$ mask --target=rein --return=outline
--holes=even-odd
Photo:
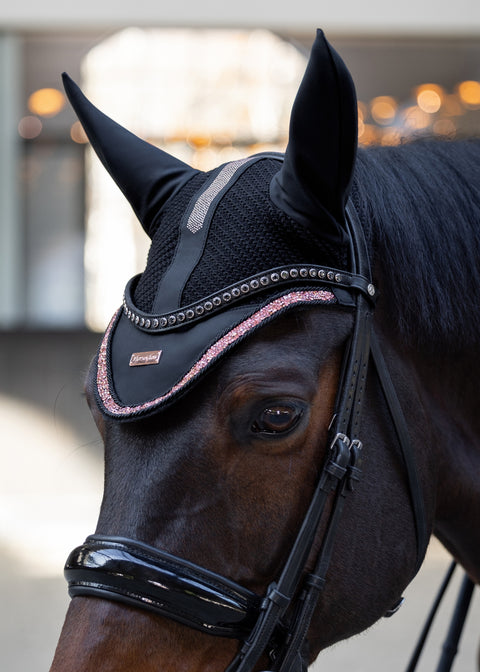
[[[243,643],[225,672],[251,672],[262,656],[267,653],[271,672],[303,672],[309,666],[307,632],[327,575],[339,522],[346,498],[361,478],[362,446],[359,434],[370,353],[389,411],[403,458],[415,525],[417,546],[416,572],[420,567],[429,539],[419,478],[405,418],[372,327],[376,290],[372,283],[365,238],[353,205],[347,205],[347,221],[351,250],[351,275],[354,280],[349,288],[336,289],[339,303],[355,310],[353,333],[344,358],[333,418],[330,425],[327,454],[311,502],[289,556],[277,581],[272,582],[263,598],[223,577],[185,560],[130,539],[93,535],[69,556],[65,569],[70,595],[92,595],[107,598],[152,611],[209,634],[240,639]],[[304,571],[329,501],[332,502],[321,547],[311,573]]]
[[[458,650],[458,646],[474,591],[475,585],[465,572],[460,588],[448,631],[442,647],[442,652],[436,672],[449,672]],[[419,660],[434,620],[446,591],[457,565],[456,561],[452,561],[449,567],[436,596],[408,665],[406,672],[415,672]]]

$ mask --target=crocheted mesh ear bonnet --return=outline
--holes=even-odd
[[[341,268],[345,266],[345,248],[325,240],[321,233],[298,223],[274,204],[269,195],[269,187],[271,180],[281,167],[280,159],[267,157],[236,166],[234,161],[230,166],[241,173],[219,201],[209,226],[208,236],[201,258],[185,284],[181,299],[181,305],[188,305],[232,284],[237,283],[261,271],[285,265],[312,264],[323,264]],[[134,298],[136,307],[150,313],[160,280],[171,263],[176,250],[181,222],[190,202],[198,200],[205,194],[205,185],[210,182],[215,171],[195,175],[165,206],[153,231],[151,247],[146,268],[136,286]]]
[[[293,306],[335,303],[341,295],[342,274],[331,269],[346,269],[348,261],[343,227],[345,202],[348,194],[355,156],[356,138],[356,104],[353,83],[341,59],[318,31],[306,72],[293,106],[287,155],[267,153],[231,162],[209,172],[198,171],[133,135],[95,108],[70,78],[64,74],[65,90],[98,156],[129,201],[152,242],[145,271],[127,284],[123,307],[114,315],[100,347],[97,364],[97,397],[103,412],[114,417],[127,419],[158,410],[179,397],[224,354],[254,330]]]

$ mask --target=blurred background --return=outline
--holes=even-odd
[[[281,7],[278,2],[245,0],[237,6],[215,0],[203,2],[156,3],[140,0],[127,7],[88,0],[73,6],[55,0],[39,3],[29,0],[0,7],[0,391],[1,449],[0,494],[1,669],[9,672],[48,671],[68,600],[61,570],[68,551],[94,529],[102,492],[102,449],[82,396],[83,378],[105,324],[120,303],[126,280],[142,270],[148,245],[144,234],[112,181],[91,154],[81,128],[64,97],[59,75],[66,70],[102,110],[146,139],[202,169],[264,149],[285,149],[290,108],[304,69],[316,27],[322,27],[351,70],[359,97],[359,144],[395,144],[412,135],[430,134],[446,138],[480,135],[480,4],[470,0],[408,0],[395,4],[374,0],[367,5],[349,0],[327,3],[302,0]],[[408,599],[398,615],[369,632],[322,655],[315,669],[383,670],[389,665],[402,670],[438,581],[450,560],[434,541],[423,569],[407,593]],[[480,612],[477,596],[455,670],[473,670]],[[422,670],[433,669],[448,613],[434,632],[435,643],[422,660]]]

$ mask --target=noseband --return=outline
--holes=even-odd
[[[371,324],[377,290],[372,283],[365,239],[353,205],[348,203],[347,220],[351,248],[352,280],[350,287],[335,291],[339,304],[353,308],[355,316],[353,330],[344,358],[333,418],[330,425],[326,456],[311,502],[291,551],[280,576],[267,589],[263,598],[223,577],[185,560],[130,539],[93,535],[70,554],[65,569],[70,595],[94,595],[146,609],[209,634],[239,639],[243,642],[226,672],[250,672],[264,654],[268,654],[271,670],[278,672],[302,672],[308,666],[307,631],[321,591],[325,583],[335,538],[346,497],[353,490],[361,475],[362,447],[359,431],[370,354],[383,391],[404,461],[415,525],[417,544],[416,572],[420,567],[428,542],[428,535],[422,495],[406,422]],[[306,572],[306,566],[320,524],[331,501],[322,544],[312,571]],[[334,284],[326,275],[325,284]]]

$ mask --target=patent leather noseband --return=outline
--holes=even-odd
[[[308,665],[307,631],[321,591],[325,583],[333,546],[346,496],[353,491],[361,475],[362,443],[360,439],[360,422],[370,355],[382,388],[402,454],[409,487],[417,540],[417,571],[422,561],[429,541],[422,494],[406,422],[376,338],[371,326],[376,294],[371,278],[365,239],[353,205],[349,203],[346,211],[351,248],[351,270],[357,280],[350,289],[344,289],[340,303],[352,307],[355,316],[353,331],[345,354],[324,463],[308,510],[281,574],[262,597],[225,578],[187,561],[133,540],[93,535],[70,555],[65,569],[70,595],[96,595],[152,611],[199,630],[215,635],[240,639],[242,643],[227,672],[250,672],[264,655],[268,655],[270,670],[277,672],[302,672]],[[312,571],[305,570],[321,521],[326,525],[323,541]],[[332,502],[326,522],[327,502]]]
[[[262,599],[254,593],[225,578],[172,555],[136,541],[119,537],[106,537],[99,535],[88,536],[85,543],[70,554],[65,567],[65,575],[68,580],[70,596],[92,594],[143,608],[208,633],[226,637],[242,638],[252,629]]]

